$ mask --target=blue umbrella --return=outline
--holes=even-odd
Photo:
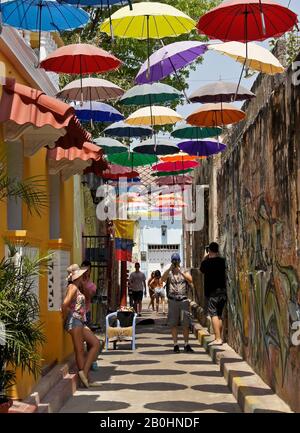
[[[116,137],[131,139],[131,138],[148,137],[152,135],[153,131],[151,127],[146,126],[134,125],[130,125],[122,121],[119,121],[109,126],[103,131],[105,135]]]
[[[119,5],[124,5],[128,4],[131,5],[131,0],[62,0],[63,2],[78,6],[91,6],[105,8],[109,8],[110,6]]]
[[[16,28],[39,32],[39,50],[40,52],[41,31],[53,31],[58,32],[67,30],[71,30],[82,27],[89,21],[89,14],[81,9],[68,4],[51,0],[15,0],[1,4],[2,23]]]
[[[85,121],[106,122],[115,122],[124,119],[124,116],[117,110],[113,107],[107,104],[99,102],[90,101],[84,103],[81,105],[73,105],[76,111],[76,115],[80,121]]]

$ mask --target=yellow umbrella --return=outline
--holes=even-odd
[[[195,28],[195,21],[185,14],[172,6],[156,2],[143,2],[132,4],[132,10],[127,6],[118,10],[102,23],[99,30],[110,35],[125,38],[147,39],[151,38],[160,39],[166,37],[176,37],[184,33],[188,33]]]
[[[179,121],[183,120],[182,116],[177,113],[173,110],[167,107],[159,106],[148,106],[150,107],[145,107],[137,110],[128,117],[125,122],[131,125],[151,125],[155,126],[160,125],[174,124]]]
[[[196,110],[187,117],[186,121],[190,124],[196,126],[218,126],[227,125],[231,124],[236,123],[244,119],[246,115],[243,111],[230,104],[226,103],[211,103],[209,104],[203,104],[200,108]]]
[[[208,46],[209,49],[220,53],[226,55],[239,62],[243,64],[246,62],[245,67],[254,71],[265,73],[271,75],[284,72],[284,68],[275,56],[268,50],[261,46],[254,43],[248,42],[247,55],[246,54],[246,44],[239,42],[227,42],[225,43],[217,44],[213,44]]]

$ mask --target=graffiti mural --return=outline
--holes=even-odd
[[[253,120],[243,132],[230,155],[225,155],[218,177],[218,215],[220,242],[228,263],[229,294],[228,317],[228,334],[229,344],[242,355],[263,379],[296,411],[300,411],[300,347],[292,344],[293,323],[299,320],[299,309],[297,298],[300,287],[300,230],[299,226],[300,204],[300,136],[295,125],[299,125],[300,89],[291,85],[291,77],[287,74],[286,81],[275,89],[268,102],[261,108],[256,100],[249,104],[248,110]]]

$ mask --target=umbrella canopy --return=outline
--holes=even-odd
[[[151,173],[151,176],[156,177],[166,177],[182,175],[189,173],[191,173],[193,170],[193,168],[189,168],[189,169],[173,171],[163,171],[155,172]]]
[[[212,141],[205,140],[201,141],[197,141],[189,140],[191,141],[186,141],[178,144],[179,149],[183,151],[188,153],[190,155],[203,156],[207,157],[214,154],[221,152],[225,150],[227,146],[225,144],[219,143],[216,141],[210,140]]]
[[[180,161],[176,162],[163,162],[152,166],[152,170],[163,171],[180,171],[191,168],[195,168],[195,167],[199,166],[198,162],[194,161],[178,162]]]
[[[124,90],[115,84],[109,81],[104,79],[94,78],[85,78],[81,80],[79,79],[71,82],[58,92],[56,96],[65,99],[77,101],[81,101],[81,90],[82,88],[83,101],[88,101],[95,100],[99,101],[104,100],[114,99],[118,98],[124,94]]]
[[[227,102],[231,102],[235,100],[241,101],[250,99],[256,96],[253,92],[240,85],[237,91],[237,86],[235,83],[225,82],[220,80],[203,86],[194,91],[189,97],[190,102],[210,103]]]
[[[147,105],[163,103],[168,101],[172,101],[180,99],[181,93],[176,89],[168,85],[161,83],[155,83],[151,84],[146,84],[135,86],[127,91],[120,99],[119,102],[124,105]]]
[[[221,4],[205,14],[199,20],[197,25],[198,33],[207,35],[211,39],[218,39],[225,42],[230,41],[248,42],[251,41],[261,41],[271,37],[278,37],[290,30],[297,24],[297,15],[289,9],[271,0],[229,0]]]
[[[191,161],[195,161],[199,158],[197,156],[193,156],[187,153],[181,152],[174,155],[168,155],[162,156],[160,157],[161,161],[166,162],[178,162]]]
[[[176,176],[167,176],[162,178],[156,179],[155,178],[155,183],[159,185],[159,186],[178,185],[188,185],[192,184],[193,178],[193,177],[184,175],[178,176],[174,175]]]
[[[126,123],[122,121],[118,121],[120,122],[116,122],[103,130],[104,134],[107,135],[114,137],[126,138],[131,139],[131,138],[148,137],[152,135],[153,131],[151,127],[147,126],[139,125],[133,126]]]
[[[88,44],[71,44],[69,45],[63,46],[57,49],[49,55],[42,61],[40,66],[46,70],[59,73],[78,74],[82,75],[94,73],[108,72],[117,68],[121,65],[121,61],[111,54],[104,50],[95,46]]]
[[[136,77],[135,81],[137,84],[150,83],[162,80],[164,78],[182,68],[190,64],[200,56],[204,54],[207,49],[207,45],[204,44],[197,41],[183,41],[172,43],[161,48],[151,55],[149,59],[149,74],[148,71],[148,60],[141,67]]]
[[[88,22],[89,16],[85,11],[65,3],[51,0],[13,0],[15,1],[2,2],[1,6],[2,22],[15,28],[41,32],[42,31],[56,31],[71,30],[82,27]]]
[[[130,154],[126,153],[112,154],[107,156],[108,161],[117,164],[127,167],[134,167],[150,165],[157,161],[157,157],[154,155],[141,154],[132,152],[128,153]]]
[[[243,64],[244,64],[246,60],[246,67],[252,70],[272,75],[284,72],[284,68],[276,57],[267,49],[261,46],[251,42],[247,44],[247,53],[246,50],[246,44],[241,42],[225,42],[227,43],[209,45],[208,49],[216,51],[222,54],[226,55]]]
[[[246,115],[242,110],[238,109],[234,106],[226,103],[218,103],[216,104],[205,104],[201,107],[192,113],[187,117],[186,121],[192,125],[201,126],[218,126],[231,124],[236,123],[244,119]]]
[[[130,5],[132,1],[126,0],[62,0],[66,3],[72,4],[78,6],[94,6],[104,8],[108,8],[111,6],[123,4],[125,5],[126,3]]]
[[[100,30],[110,35],[126,38],[146,39],[153,38],[160,39],[166,37],[176,37],[182,34],[190,32],[195,26],[195,21],[185,14],[173,7],[165,4],[154,2],[141,2],[132,5],[132,11],[129,7],[124,7],[118,10],[102,23]]]
[[[161,106],[153,106],[149,107],[142,108],[137,110],[128,117],[125,122],[131,125],[154,125],[152,126],[160,125],[173,124],[181,120],[182,120],[182,116],[177,113],[173,110],[169,108]]]
[[[102,175],[104,179],[118,179],[124,177],[128,179],[137,178],[140,174],[136,171],[134,171],[130,168],[115,164],[110,164],[108,169],[102,172]]]
[[[171,140],[166,138],[156,138],[156,142],[152,139],[145,140],[133,146],[132,149],[134,152],[150,154],[162,155],[174,153],[178,153],[179,152],[178,148],[175,142]]]
[[[82,121],[87,121],[92,120],[96,122],[115,122],[124,119],[124,116],[117,110],[113,107],[107,104],[100,102],[95,102],[89,101],[91,102],[86,102],[81,105],[73,105],[75,109],[77,118]]]
[[[119,153],[127,152],[128,151],[128,147],[117,140],[107,137],[98,137],[98,138],[94,140],[94,143],[100,146],[106,154]]]
[[[177,126],[171,133],[172,136],[176,138],[183,139],[201,139],[213,137],[220,135],[221,135],[222,131],[222,128],[216,127],[212,128],[206,127],[199,127],[190,125],[186,123]]]

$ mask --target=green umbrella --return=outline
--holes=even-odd
[[[156,176],[160,177],[169,176],[177,176],[181,174],[184,174],[189,173],[193,171],[193,169],[187,169],[179,171],[175,171],[165,172],[166,171],[159,172],[155,172],[151,173],[151,176]]]
[[[133,152],[127,153],[129,152],[125,153],[111,154],[107,156],[108,161],[112,163],[128,167],[134,167],[150,165],[156,162],[157,162],[157,157],[155,155],[145,154],[141,154]]]
[[[94,140],[95,144],[99,145],[103,150],[105,154],[112,154],[128,152],[128,147],[117,140],[107,137],[98,137],[98,138]]]
[[[120,103],[124,105],[135,105],[139,106],[145,105],[147,106],[155,104],[159,104],[180,99],[181,93],[176,89],[168,85],[161,83],[155,83],[151,84],[144,84],[135,86],[127,91],[119,100]]]
[[[201,139],[213,137],[220,135],[223,131],[220,127],[200,127],[194,126],[184,123],[185,124],[178,125],[171,133],[172,136],[176,138],[185,139]]]

